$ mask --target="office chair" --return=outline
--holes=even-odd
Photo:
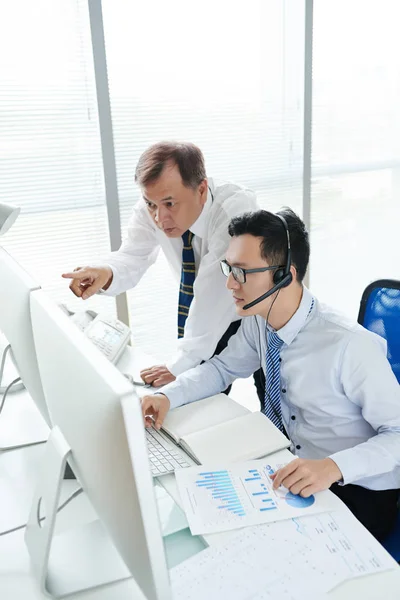
[[[378,334],[387,341],[387,355],[393,371],[400,384],[400,281],[383,279],[375,281],[366,287],[362,296],[358,318],[358,322],[367,329]],[[395,528],[384,541],[383,545],[396,561],[400,563],[400,510],[399,512]]]

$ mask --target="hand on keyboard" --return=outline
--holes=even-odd
[[[153,428],[148,428],[146,431],[146,437],[152,474],[154,476],[158,476],[173,472],[178,469],[192,466],[185,460],[184,456],[172,443],[168,442],[162,434]]]
[[[160,394],[146,395],[141,398],[142,411],[146,427],[150,427],[154,425],[156,429],[160,429],[161,426],[170,407],[170,401],[164,394]]]

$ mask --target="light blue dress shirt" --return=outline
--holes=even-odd
[[[292,451],[300,457],[311,459],[332,458],[341,470],[344,484],[353,483],[375,490],[400,488],[400,388],[386,357],[386,341],[316,300],[311,311],[313,296],[304,286],[301,304],[288,323],[277,332],[284,343],[281,350],[281,402],[283,423],[292,443]],[[213,395],[225,389],[237,378],[246,378],[262,366],[265,374],[266,338],[266,321],[259,316],[244,318],[237,334],[230,339],[228,346],[222,353],[203,364],[182,374],[173,382],[161,390],[170,400],[172,408]]]

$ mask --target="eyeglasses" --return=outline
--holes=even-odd
[[[274,270],[285,267],[279,266],[272,266],[260,268],[250,269],[244,269],[240,267],[232,266],[225,260],[220,261],[222,273],[227,277],[228,277],[231,272],[233,277],[238,283],[242,284],[246,283],[246,275],[250,273],[256,273],[265,272],[270,270]]]

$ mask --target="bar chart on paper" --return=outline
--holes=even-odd
[[[238,485],[231,476],[228,470],[205,472],[200,473],[195,483],[198,489],[208,492],[212,499],[216,501],[217,510],[234,515],[245,516],[246,492],[251,494],[253,501],[253,506],[257,506],[258,510],[261,512],[277,509],[277,504],[266,484],[262,482],[262,479],[257,469],[249,469],[244,478],[244,482],[247,486]]]
[[[183,503],[192,533],[199,534],[227,530],[309,514],[331,510],[329,495],[320,494],[316,497],[303,498],[292,494],[284,488],[273,490],[270,475],[277,467],[259,460],[243,463],[236,463],[225,469],[208,469],[198,467],[177,471],[176,478]]]

